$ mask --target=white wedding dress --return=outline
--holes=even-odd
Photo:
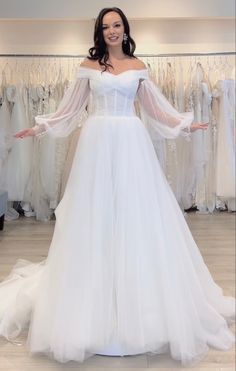
[[[49,135],[62,136],[68,135],[90,113],[83,123],[69,178],[64,195],[56,210],[56,225],[47,260],[34,264],[20,259],[9,276],[0,286],[0,334],[9,339],[15,338],[25,326],[29,326],[27,344],[31,353],[44,353],[61,362],[72,360],[81,361],[94,354],[123,355],[149,352],[154,353],[170,352],[171,356],[185,364],[200,360],[211,346],[226,351],[234,342],[234,336],[227,324],[234,319],[235,303],[233,298],[223,296],[222,290],[213,280],[194,241],[181,211],[160,167],[148,130],[134,111],[134,100],[137,96],[141,115],[150,129],[168,138],[175,137],[184,131],[192,123],[192,113],[180,114],[173,108],[149,79],[147,70],[129,70],[117,75],[88,68],[81,67],[77,77],[68,90],[55,114],[36,117],[38,135],[46,129]]]

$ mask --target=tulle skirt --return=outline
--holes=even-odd
[[[10,339],[15,338],[24,327],[29,325],[27,344],[31,353],[44,353],[61,362],[75,360],[80,362],[94,354],[126,355],[149,352],[154,353],[170,352],[171,356],[185,364],[199,361],[211,346],[225,351],[234,344],[234,336],[228,326],[235,316],[235,300],[230,297],[224,297],[221,289],[213,280],[192,237],[182,213],[159,165],[150,137],[145,127],[137,117],[113,117],[91,116],[85,123],[82,129],[64,196],[56,209],[56,224],[47,260],[36,265],[20,259],[10,275],[0,286],[0,334]]]

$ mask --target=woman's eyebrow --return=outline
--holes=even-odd
[[[122,22],[120,21],[117,21],[113,22],[113,24],[120,23]],[[101,25],[105,26],[109,25],[104,23]]]

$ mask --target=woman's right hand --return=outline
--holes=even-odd
[[[29,129],[25,129],[20,131],[15,134],[14,135],[15,138],[22,138],[20,139],[27,137],[35,136],[36,134],[35,130],[32,128],[27,128]]]

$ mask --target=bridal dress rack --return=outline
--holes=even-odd
[[[140,55],[147,67],[151,78],[174,107],[180,111],[194,111],[194,121],[208,123],[209,127],[207,131],[197,131],[188,138],[165,139],[150,131],[151,138],[157,155],[170,185],[182,210],[196,208],[199,213],[211,213],[217,210],[235,211],[235,85],[235,52],[219,53]],[[8,190],[8,211],[5,218],[11,220],[19,216],[15,206],[19,207],[26,217],[34,215],[38,220],[49,220],[62,197],[69,174],[81,128],[82,122],[78,122],[78,128],[67,138],[54,138],[47,136],[22,141],[14,139],[13,134],[17,131],[34,125],[34,116],[54,112],[78,70],[84,56],[68,55],[21,55],[3,54],[0,57],[0,189]]]

